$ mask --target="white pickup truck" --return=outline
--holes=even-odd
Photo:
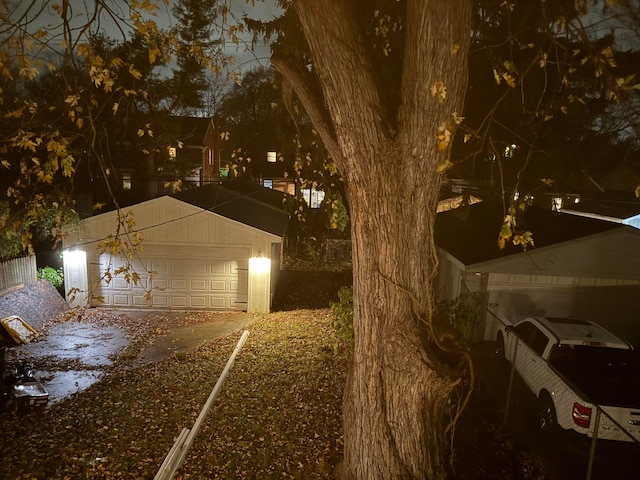
[[[598,324],[576,319],[541,317],[533,317],[521,321],[515,325],[501,328],[497,334],[498,351],[510,362],[529,388],[537,397],[539,406],[538,417],[540,428],[544,431],[551,431],[557,426],[593,437],[597,423],[597,438],[621,441],[640,441],[640,388],[637,369],[634,363],[634,351],[631,345]],[[595,421],[597,408],[601,409],[599,422]]]

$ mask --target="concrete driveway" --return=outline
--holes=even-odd
[[[49,404],[53,404],[87,388],[101,379],[113,364],[114,359],[130,345],[130,340],[127,334],[126,325],[110,326],[92,322],[67,321],[53,326],[38,340],[27,344],[14,347],[11,355],[34,365],[34,377],[43,384],[49,395]],[[185,317],[194,312],[181,312],[118,310],[125,317],[132,317],[144,320],[154,315],[161,315],[165,332],[153,338],[153,343],[132,362],[132,366],[159,361],[178,352],[184,352],[196,348],[206,341],[225,336],[244,329],[253,321],[253,317],[244,313],[227,313],[213,314],[207,311],[207,319],[193,324],[181,324]]]
[[[165,334],[155,337],[153,344],[143,352],[135,363],[142,364],[161,360],[178,352],[185,352],[196,348],[209,340],[226,336],[244,329],[254,321],[253,317],[244,313],[225,313],[217,316],[211,321],[183,326],[173,327]]]

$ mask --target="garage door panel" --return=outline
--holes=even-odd
[[[190,282],[190,290],[193,292],[205,292],[206,290],[207,285],[207,281],[204,279],[192,279]]]
[[[201,262],[195,263],[189,263],[189,275],[197,277],[205,276],[209,275],[209,267],[207,263],[203,263]]]
[[[110,283],[103,282],[96,295],[104,297],[106,305],[162,308],[185,308],[228,310],[246,310],[246,299],[248,287],[248,248],[209,247],[157,246],[159,245],[146,246],[142,255],[142,264],[135,270],[141,277],[138,285],[128,282],[121,276],[114,277]],[[99,261],[96,257],[90,266],[91,278],[99,279],[109,267],[111,272],[123,265],[123,261],[117,262],[104,258]],[[150,303],[145,296],[149,288],[151,292]],[[155,272],[150,283],[147,271]]]
[[[193,308],[207,308],[207,297],[205,296],[191,295],[190,298],[190,306]]]
[[[186,279],[182,278],[183,279],[172,279],[170,285],[171,285],[171,289],[175,290],[182,291],[184,292],[187,288],[188,281]]]
[[[113,296],[113,305],[116,306],[121,307],[125,307],[130,306],[130,298],[132,298],[128,295],[122,294],[116,294],[114,295]]]
[[[227,282],[224,280],[213,280],[209,282],[211,292],[223,292],[227,291]]]
[[[230,270],[227,272],[235,275],[240,274],[243,272],[248,272],[248,264],[245,262],[241,263],[235,262],[233,262],[227,265],[230,267]]]
[[[111,285],[115,288],[122,290],[130,290],[134,287],[133,286],[132,282],[127,282],[126,279],[120,276],[116,276],[111,279]]]
[[[226,298],[222,297],[211,297],[207,300],[209,300],[209,308],[221,310],[234,309],[228,305],[227,300]]]
[[[132,298],[133,302],[133,306],[139,307],[143,307],[148,306],[149,303],[145,295],[133,295]]]
[[[178,275],[185,276],[190,273],[190,264],[185,260],[183,261],[179,260],[175,260],[169,267],[170,271],[173,275]]]
[[[169,302],[167,296],[163,294],[153,294],[151,297],[151,303],[153,307],[161,308],[165,308],[169,307]]]
[[[171,306],[175,308],[186,308],[189,304],[188,299],[186,295],[172,295],[170,298]]]
[[[168,279],[155,276],[153,280],[152,288],[155,290],[166,290],[168,287]]]
[[[170,272],[170,264],[165,260],[157,260],[153,260],[148,262],[149,267],[150,265],[150,270],[156,272],[158,276],[165,275]]]
[[[207,273],[211,275],[223,275],[227,273],[227,269],[226,264],[222,261],[218,261],[220,262],[209,264],[208,267],[208,271]]]

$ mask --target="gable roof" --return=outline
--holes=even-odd
[[[531,207],[525,213],[522,227],[532,232],[535,246],[523,251],[522,247],[510,243],[501,251],[496,244],[502,220],[501,209],[489,203],[481,203],[437,215],[435,233],[436,244],[468,269],[481,273],[502,273],[570,276],[600,278],[635,279],[640,278],[640,230],[600,220],[563,214],[549,210]]]
[[[211,184],[187,190],[171,195],[173,198],[225,217],[281,237],[284,235],[290,218],[290,213],[284,209],[287,194],[251,184],[231,182],[227,185]]]

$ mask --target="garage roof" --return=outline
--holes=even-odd
[[[285,234],[290,215],[285,209],[287,194],[251,184],[236,182],[231,182],[225,185],[211,184],[183,191],[171,196],[177,199],[203,209],[281,237]]]
[[[596,219],[574,216],[533,207],[529,208],[525,214],[523,228],[532,232],[535,246],[524,252],[521,246],[509,244],[502,251],[497,246],[497,239],[502,220],[501,208],[486,202],[439,214],[436,219],[435,238],[438,247],[450,254],[469,269],[482,273],[486,272],[543,275],[557,275],[602,278],[635,279],[640,278],[640,232],[636,229]]]

